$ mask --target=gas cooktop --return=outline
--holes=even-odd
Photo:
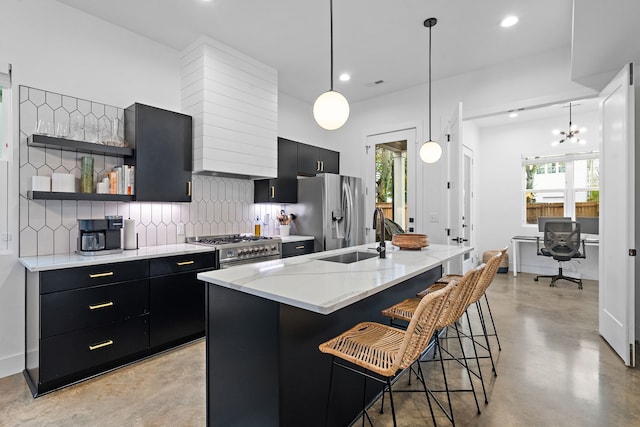
[[[261,236],[238,234],[231,234],[229,235],[201,236],[189,237],[186,238],[187,243],[191,243],[207,245],[222,245],[238,243],[267,241],[266,242],[274,240],[272,237]]]

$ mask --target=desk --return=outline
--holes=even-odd
[[[519,245],[522,243],[536,243],[538,239],[543,240],[543,236],[515,236],[511,238],[513,249],[513,257],[512,255],[513,262],[512,269],[514,277],[517,277],[517,273],[519,269]],[[599,246],[599,239],[583,239],[585,246]],[[541,247],[545,244],[541,241]]]

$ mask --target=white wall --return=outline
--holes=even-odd
[[[477,158],[477,171],[476,192],[477,208],[476,212],[477,248],[480,254],[486,250],[498,249],[510,244],[511,237],[518,235],[537,235],[537,225],[523,225],[522,191],[523,179],[521,162],[522,156],[566,153],[597,150],[599,141],[598,134],[598,115],[596,111],[585,113],[577,113],[573,112],[573,123],[581,127],[587,127],[587,132],[583,135],[588,145],[578,145],[567,143],[552,148],[550,144],[556,137],[550,133],[554,129],[564,129],[568,127],[568,111],[566,117],[556,117],[484,128],[480,128],[479,137],[480,149]],[[557,271],[558,263],[550,259],[536,256],[536,244],[521,244],[521,269],[525,272],[550,274]],[[564,263],[563,267],[566,272],[579,272],[585,278],[598,280],[598,262],[597,249],[587,247],[587,258]]]
[[[547,52],[508,63],[497,64],[487,68],[433,82],[432,93],[432,136],[437,139],[446,131],[447,123],[459,101],[463,102],[463,117],[470,117],[556,101],[580,98],[594,95],[594,91],[569,81],[570,61],[569,47]],[[427,135],[427,85],[421,85],[406,90],[352,104],[350,117],[346,125],[330,136],[341,148],[345,174],[364,176],[363,163],[367,135],[391,131],[417,125],[419,139],[424,141]],[[442,195],[442,189],[446,182],[446,153],[442,161],[432,165],[420,164],[422,168],[416,174],[423,177],[416,185],[425,203],[417,205],[416,222],[416,231],[440,238],[445,225],[446,212],[445,199]],[[426,217],[429,212],[438,212],[441,219],[439,223],[427,222]]]
[[[12,252],[8,255],[0,255],[0,377],[22,371],[24,362],[24,271],[17,261],[18,211],[18,147],[17,87],[22,84],[125,107],[136,101],[174,110],[180,107],[180,68],[178,52],[116,27],[56,2],[44,0],[2,2],[3,23],[0,27],[0,61],[11,63],[13,67],[14,104],[13,131],[10,149],[12,158],[10,200],[12,242]]]

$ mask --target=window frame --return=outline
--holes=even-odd
[[[565,179],[564,188],[535,190],[536,193],[554,193],[561,192],[564,197],[564,209],[563,216],[575,218],[575,213],[576,193],[581,192],[596,191],[600,191],[600,186],[596,187],[575,187],[575,170],[574,166],[576,161],[583,160],[600,159],[600,154],[598,150],[593,151],[543,156],[538,156],[522,157],[521,166],[521,180],[522,178],[520,199],[521,207],[521,225],[527,227],[537,227],[537,224],[531,224],[527,223],[527,193],[532,190],[527,188],[525,167],[529,165],[540,164],[556,164],[556,171],[559,171],[558,163],[565,163]],[[545,174],[550,173],[545,166]]]

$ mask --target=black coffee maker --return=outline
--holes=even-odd
[[[83,255],[98,255],[120,253],[122,252],[121,235],[121,230],[123,226],[123,216],[105,216],[105,219],[78,219],[78,245],[76,253]]]

